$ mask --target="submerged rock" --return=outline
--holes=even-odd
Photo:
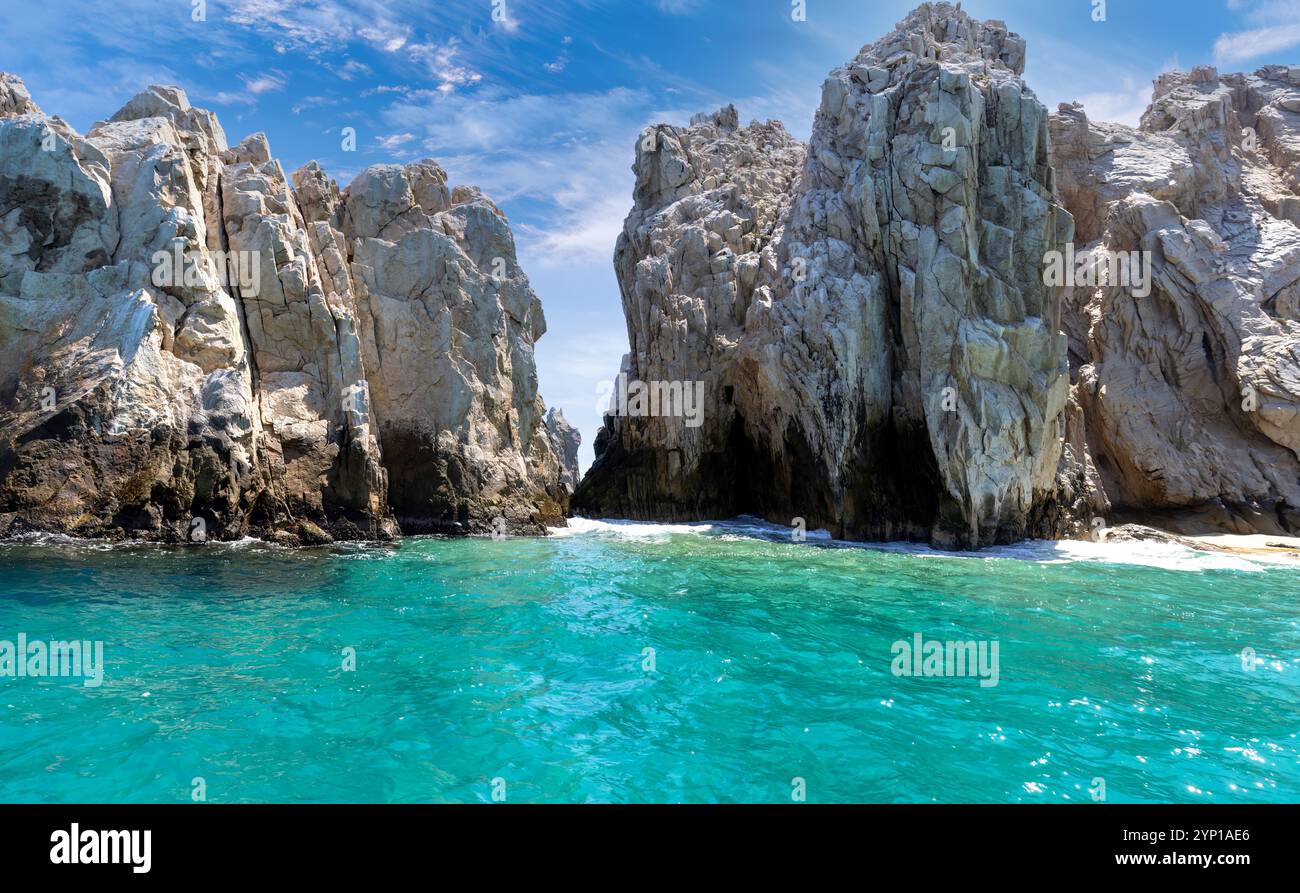
[[[314,543],[416,532],[470,532],[498,528],[534,533],[563,522],[568,495],[537,387],[533,345],[546,329],[540,306],[517,262],[505,216],[476,190],[449,190],[436,162],[370,168],[343,192],[313,162],[288,179],[260,133],[231,148],[214,114],[195,108],[176,87],[151,87],[83,137],[37,109],[16,76],[0,75],[0,277],[0,514],[6,529],[178,541],[263,536],[283,542]]]
[[[907,539],[970,548],[1024,538],[1082,535],[1110,514],[1217,506],[1264,533],[1300,529],[1300,265],[1300,98],[1293,68],[1219,78],[1211,69],[1162,76],[1141,130],[1091,123],[1077,106],[1051,117],[1021,79],[1027,45],[1001,22],[978,22],[948,3],[927,3],[826,80],[808,146],[790,137],[778,121],[740,127],[735,108],[646,131],[636,146],[636,195],[614,255],[631,345],[619,385],[651,394],[702,387],[703,410],[695,420],[669,402],[617,399],[596,442],[596,462],[573,497],[578,514],[659,520],[722,518],[747,513],[857,539]],[[1134,278],[1087,279],[1099,264]],[[1113,268],[1117,255],[1136,265]]]

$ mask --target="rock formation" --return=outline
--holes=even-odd
[[[1053,155],[1062,194],[1076,219],[1080,256],[1103,257],[1138,251],[1151,259],[1150,287],[1136,288],[1107,284],[1065,290],[1066,320],[1088,444],[1104,491],[1118,514],[1188,532],[1210,527],[1241,533],[1280,534],[1300,530],[1300,68],[1269,67],[1251,75],[1224,75],[1205,67],[1161,75],[1140,129],[1090,122],[1079,105],[1063,106],[1052,120]]]
[[[561,410],[553,407],[548,412],[545,420],[547,431],[555,455],[560,458],[562,466],[560,476],[560,482],[570,494],[575,490],[581,478],[578,454],[581,443],[580,433],[565,418]]]
[[[947,5],[923,6],[883,40],[828,77],[807,150],[775,123],[738,128],[731,109],[684,129],[659,127],[638,146],[636,202],[615,254],[633,349],[628,361],[635,381],[700,377],[706,385],[705,423],[691,430],[677,417],[611,417],[597,464],[574,498],[576,511],[680,518],[753,512],[788,524],[796,517],[849,538],[922,540],[972,547],[1043,532],[1046,509],[1053,498],[1068,388],[1065,338],[1060,333],[1058,307],[1040,274],[1043,254],[1070,241],[1072,222],[1056,198],[1047,154],[1047,112],[1021,81],[1025,43],[998,23],[980,24]]]
[[[446,187],[446,175],[434,162],[369,168],[342,192],[313,162],[288,179],[260,133],[231,148],[214,114],[191,107],[179,88],[152,86],[83,137],[37,108],[16,76],[0,74],[0,535],[28,530],[174,541],[264,536],[293,544],[427,532],[463,533],[493,529],[501,516],[511,531],[536,532],[562,521],[567,502],[565,457],[555,450],[538,391],[532,345],[546,330],[540,304],[519,267],[505,215],[475,189]]]
[[[927,3],[827,79],[806,148],[775,122],[740,127],[735,109],[644,132],[637,146],[635,200],[614,254],[631,343],[619,383],[667,394],[667,383],[702,383],[703,423],[693,426],[672,406],[618,399],[598,437],[596,462],[573,497],[576,513],[681,521],[753,513],[785,525],[799,519],[847,538],[919,540],[970,548],[1033,536],[1081,535],[1115,512],[1156,518],[1166,511],[1269,533],[1300,527],[1300,398],[1296,324],[1300,100],[1291,68],[1220,79],[1208,70],[1162,77],[1141,131],[1090,123],[1077,107],[1051,118],[1022,80],[1026,43],[1000,22],[978,22],[947,3]],[[1129,251],[1150,252],[1151,282],[1073,275]],[[1054,282],[1049,268],[1076,260],[1067,282]],[[1253,127],[1255,150],[1240,148],[1244,126]]]

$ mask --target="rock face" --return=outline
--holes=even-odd
[[[1041,276],[1042,256],[1072,239],[1072,221],[1055,196],[1048,152],[1047,112],[1020,80],[1026,45],[999,23],[979,23],[946,4],[921,6],[895,32],[828,77],[807,150],[775,123],[738,128],[733,108],[682,129],[658,127],[638,145],[636,201],[615,254],[633,349],[626,364],[633,381],[701,379],[705,389],[703,425],[690,429],[680,417],[610,416],[598,446],[604,448],[574,501],[577,512],[670,518],[715,517],[751,512],[788,524],[797,517],[847,538],[923,540],[969,548],[1051,531],[1069,382],[1059,306]]]
[[[829,75],[807,148],[773,122],[740,127],[734,109],[645,132],[636,149],[636,196],[614,255],[632,347],[619,376],[624,391],[658,382],[701,383],[703,421],[618,397],[596,442],[596,463],[573,497],[576,513],[678,521],[753,513],[787,525],[799,519],[847,538],[920,540],[967,548],[1025,538],[1081,535],[1115,512],[1276,533],[1300,527],[1300,372],[1298,368],[1300,113],[1296,68],[1219,78],[1210,70],[1163,76],[1141,130],[1092,123],[1074,106],[1051,118],[1022,80],[1026,43],[999,22],[978,22],[947,3],[923,4],[887,36]],[[1137,275],[1148,257],[1150,277],[1090,279],[1079,271],[1134,250]]]
[[[778,264],[775,244],[807,152],[779,123],[737,127],[735,109],[729,108],[686,129],[660,126],[645,133],[638,146],[636,202],[617,245],[615,257],[632,351],[622,369],[627,381],[704,383],[703,425],[690,426],[684,414],[610,419],[597,444],[597,464],[578,490],[581,510],[592,514],[673,520],[734,515],[749,505],[749,487],[767,473],[743,465],[758,459],[747,440],[746,418],[754,415],[746,399],[763,396],[754,380],[760,373],[747,353],[739,354],[753,315],[771,315],[771,284]]]
[[[436,163],[369,168],[344,192],[312,163],[288,179],[260,133],[231,148],[214,114],[193,108],[177,87],[151,87],[83,137],[36,108],[18,78],[0,74],[0,535],[26,530],[174,541],[264,536],[290,543],[389,537],[401,531],[461,533],[492,529],[503,516],[509,530],[535,532],[562,521],[568,496],[537,388],[532,346],[546,329],[539,302],[517,264],[510,229],[501,212],[474,189],[449,188]]]
[[[1053,155],[1063,196],[1077,220],[1079,253],[1101,258],[1117,252],[1142,252],[1151,262],[1150,289],[1102,285],[1072,288],[1065,297],[1076,385],[1086,421],[1086,436],[1103,490],[1117,512],[1191,532],[1205,525],[1242,533],[1280,534],[1300,529],[1300,70],[1272,67],[1250,75],[1225,75],[1204,67],[1161,76],[1139,129],[1090,122],[1080,106],[1063,106],[1052,119]]]
[[[546,427],[554,453],[561,459],[562,465],[560,482],[570,494],[575,490],[581,478],[581,473],[578,456],[581,443],[580,433],[565,418],[562,412],[557,408],[551,408],[546,417]]]

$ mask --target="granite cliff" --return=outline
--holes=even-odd
[[[734,108],[698,117],[687,127],[655,126],[637,142],[635,199],[614,254],[631,345],[619,381],[660,396],[697,382],[704,393],[702,418],[692,425],[673,402],[617,399],[596,442],[597,460],[572,500],[579,514],[670,520],[717,518],[752,513],[782,524],[802,522],[851,539],[910,539],[963,549],[1033,537],[1089,536],[1112,518],[1275,534],[1300,530],[1300,328],[1295,311],[1300,290],[1300,70],[1279,68],[1221,78],[1209,69],[1163,76],[1140,129],[1090,123],[1078,106],[1051,116],[1023,81],[1026,42],[1000,22],[979,22],[947,2],[921,5],[889,35],[828,76],[807,146],[774,121],[741,126]]]
[[[517,264],[511,229],[501,211],[475,188],[451,187],[435,162],[370,167],[343,191],[313,162],[287,177],[260,133],[231,148],[214,114],[192,107],[177,87],[151,87],[83,136],[35,106],[19,78],[0,74],[0,535],[44,530],[81,536],[182,541],[260,536],[291,544],[388,537],[403,533],[539,532],[564,520],[573,473],[564,429],[547,424],[532,351],[546,327],[540,302]]]

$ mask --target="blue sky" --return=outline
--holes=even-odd
[[[447,169],[453,182],[479,185],[505,210],[514,227],[522,263],[545,307],[550,330],[538,345],[539,377],[547,405],[559,405],[583,433],[583,464],[590,462],[601,386],[615,375],[628,341],[610,256],[631,200],[633,144],[640,129],[652,122],[685,123],[691,114],[734,101],[743,119],[780,118],[795,135],[806,138],[825,74],[884,34],[916,4],[913,0],[806,0],[807,21],[792,21],[790,0],[206,0],[206,21],[192,21],[193,0],[5,0],[0,15],[0,69],[22,75],[38,104],[84,131],[150,83],[180,84],[195,104],[217,111],[232,143],[261,130],[288,171],[315,158],[343,185],[368,164],[433,157]],[[1105,22],[1092,21],[1093,0],[967,0],[963,7],[979,18],[1001,18],[1030,42],[1026,79],[1046,104],[1082,100],[1092,117],[1135,123],[1149,98],[1151,80],[1164,69],[1214,62],[1224,71],[1253,70],[1266,63],[1300,63],[1300,0],[1107,0]],[[357,129],[357,151],[341,151],[342,128]]]

